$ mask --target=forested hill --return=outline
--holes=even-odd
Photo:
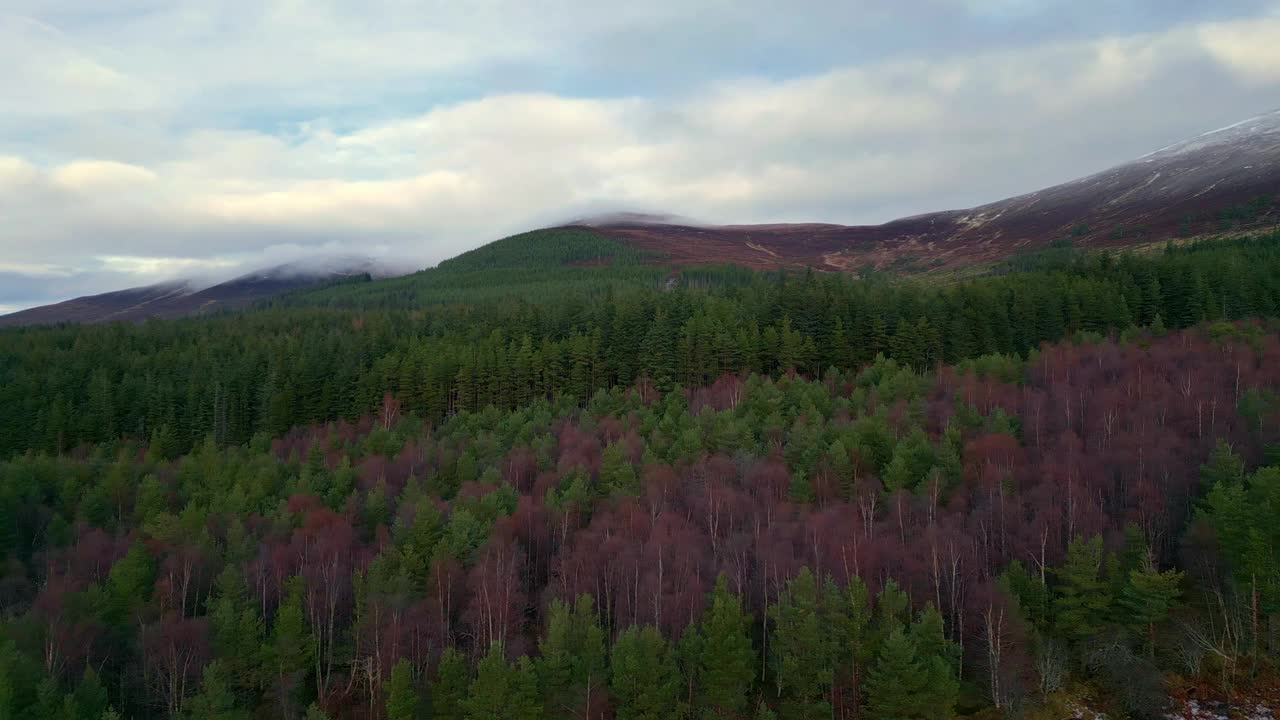
[[[1258,468],[1276,460],[1280,339],[1258,327],[1218,325],[1210,330],[1047,346],[1028,359],[994,356],[924,374],[885,358],[857,373],[832,371],[821,380],[726,376],[707,386],[663,393],[649,383],[597,392],[586,402],[538,399],[518,410],[482,409],[426,426],[389,395],[374,416],[295,429],[274,440],[223,446],[212,436],[181,458],[166,443],[107,443],[59,457],[28,455],[0,464],[1,551],[9,558],[0,587],[0,701],[18,717],[99,718],[619,718],[950,718],[956,713],[1066,718],[1089,704],[1119,716],[1162,717],[1174,696],[1192,687],[1205,705],[1218,693],[1265,703],[1256,686],[1276,653],[1274,627],[1280,607],[1280,468]]]
[[[412,276],[287,295],[256,311],[205,318],[0,332],[0,717],[54,718],[541,720],[695,718],[945,720],[957,714],[1067,718],[1097,708],[1117,717],[1164,717],[1176,698],[1269,702],[1280,643],[1280,234],[1199,242],[1140,252],[1084,253],[1065,245],[1009,258],[985,276],[943,283],[877,276],[680,268],[583,227],[518,235]]]
[[[10,410],[0,417],[0,453],[64,450],[125,435],[186,449],[210,433],[220,442],[245,442],[258,432],[276,435],[292,426],[370,413],[389,392],[415,415],[432,420],[488,404],[514,409],[534,399],[570,395],[582,401],[598,388],[628,386],[643,375],[663,389],[707,383],[727,372],[797,372],[816,377],[828,368],[860,368],[881,353],[918,369],[988,353],[1024,354],[1042,343],[1085,332],[1120,332],[1135,326],[1189,327],[1203,321],[1273,316],[1280,305],[1280,236],[1203,243],[1144,254],[1085,254],[1063,249],[1017,257],[993,276],[944,285],[849,278],[825,274],[761,275],[735,268],[671,271],[608,240],[577,231],[563,235],[531,234],[470,253],[435,269],[395,280],[349,284],[291,297],[271,308],[239,315],[143,324],[0,331],[0,403]]]
[[[509,299],[542,304],[553,302],[568,293],[590,297],[615,287],[636,286],[652,288],[661,284],[669,270],[662,265],[662,255],[641,252],[589,228],[572,227],[537,230],[498,240],[442,262],[438,266],[403,277],[327,288],[291,294],[276,301],[277,306],[403,309],[445,304],[482,304]]]

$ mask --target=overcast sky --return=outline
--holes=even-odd
[[[504,235],[595,211],[628,210],[671,213],[711,222],[880,222],[907,214],[969,206],[1061,182],[1280,106],[1280,0],[791,0],[656,0],[618,4],[579,0],[428,2],[417,0],[0,0],[0,312],[182,275],[208,275],[316,254],[370,254],[426,265]]]

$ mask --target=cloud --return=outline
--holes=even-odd
[[[146,168],[120,162],[99,160],[97,161],[76,161],[56,168],[49,176],[53,184],[73,192],[94,193],[131,190],[156,180],[156,174]]]
[[[1211,25],[1202,29],[1199,38],[1204,47],[1219,61],[1227,65],[1243,77],[1259,85],[1266,86],[1280,81],[1280,45],[1276,42],[1280,35],[1280,18],[1253,23],[1242,23]]]
[[[1039,41],[946,50],[948,45],[860,57],[804,50],[793,31],[802,23],[822,49],[833,27],[855,28],[869,44],[901,14],[890,1],[861,4],[858,16],[778,15],[753,2],[709,4],[724,13],[719,28],[748,28],[760,48],[778,48],[775,64],[693,62],[678,77],[668,64],[738,52],[686,4],[661,2],[614,12],[560,0],[558,11],[492,2],[443,7],[425,24],[407,4],[380,0],[361,12],[345,4],[234,0],[205,6],[129,0],[91,21],[74,0],[13,0],[16,12],[39,16],[0,19],[0,60],[33,74],[0,77],[0,213],[0,305],[58,298],[195,273],[214,273],[313,254],[381,254],[426,265],[493,238],[592,209],[641,209],[721,222],[786,221],[877,222],[912,213],[971,205],[1061,182],[1278,105],[1280,21],[1245,2],[1231,19],[1170,16],[1139,31],[1100,31],[1084,37],[1040,29]],[[991,26],[1038,28],[1059,12],[1089,13],[1066,4],[927,0],[935,22],[919,29],[927,35],[951,21],[979,36]],[[579,56],[611,41],[614,53]],[[557,59],[571,80],[555,81]],[[414,101],[415,83],[431,91]]]

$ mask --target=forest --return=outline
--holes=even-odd
[[[288,297],[247,313],[138,324],[0,331],[0,677],[0,718],[308,718],[519,720],[1066,718],[1087,705],[1117,717],[1165,717],[1180,693],[1249,698],[1275,683],[1280,627],[1280,233],[1108,255],[1062,247],[1013,259],[980,277],[950,281],[674,268],[581,229],[518,235],[402,280],[348,283]]]
[[[128,435],[183,453],[211,434],[218,444],[249,442],[258,432],[274,438],[292,427],[342,418],[350,422],[377,409],[385,392],[393,393],[407,412],[429,421],[490,405],[512,410],[535,400],[571,395],[583,402],[599,389],[629,386],[643,376],[663,390],[709,384],[725,373],[777,374],[792,370],[813,378],[833,367],[849,370],[865,366],[880,354],[921,370],[993,353],[1024,355],[1042,343],[1085,334],[1121,334],[1134,327],[1181,329],[1205,322],[1275,316],[1280,306],[1280,232],[1263,238],[1205,242],[1141,254],[1094,254],[1056,248],[1013,260],[986,276],[957,283],[856,279],[819,273],[757,274],[738,268],[672,269],[585,231],[540,231],[495,243],[413,276],[389,281],[347,284],[287,298],[256,312],[166,322],[18,329],[0,333],[0,448],[0,455],[32,449],[55,453]]]

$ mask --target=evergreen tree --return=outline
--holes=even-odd
[[[1182,572],[1171,570],[1161,572],[1149,562],[1143,567],[1132,570],[1118,600],[1129,624],[1144,629],[1148,654],[1154,658],[1156,637],[1156,625],[1166,620],[1170,611],[1175,607],[1181,595]]]
[[[632,627],[622,633],[613,646],[611,655],[612,693],[617,705],[617,717],[621,720],[662,720],[679,716],[680,679],[674,656],[660,632],[654,627]]]
[[[771,646],[772,664],[779,697],[782,698],[781,715],[786,720],[813,720],[831,715],[830,705],[822,699],[834,680],[834,634],[822,617],[817,582],[806,566],[789,582],[775,605],[770,607],[770,615],[774,621],[774,631]]]
[[[1112,599],[1109,587],[1102,577],[1105,558],[1101,536],[1096,536],[1088,541],[1078,537],[1069,544],[1066,563],[1054,573],[1057,579],[1053,604],[1056,630],[1064,637],[1073,640],[1081,640],[1095,636],[1103,630],[1108,618]]]
[[[638,496],[641,490],[639,480],[634,467],[626,458],[622,445],[618,443],[612,443],[606,447],[601,456],[601,465],[599,473],[600,483],[614,492],[629,496]]]
[[[140,542],[134,544],[126,555],[111,568],[106,585],[109,598],[108,615],[111,622],[120,625],[132,624],[134,611],[142,605],[150,595],[153,586],[154,562],[144,546]]]
[[[561,601],[553,601],[549,616],[547,634],[540,645],[541,655],[538,665],[538,673],[547,717],[557,717],[566,713],[576,713],[590,706],[592,697],[607,680],[604,633],[599,625],[593,599],[589,594],[578,597],[573,609]]]
[[[538,683],[537,670],[535,663],[528,656],[522,656],[517,663],[512,682],[509,705],[509,720],[541,720],[543,716]]]
[[[1223,441],[1219,441],[1212,452],[1206,464],[1200,467],[1200,475],[1202,486],[1206,488],[1212,488],[1219,485],[1225,485],[1238,484],[1244,477],[1244,462],[1233,450],[1230,446]]]
[[[408,659],[401,658],[393,667],[386,689],[387,696],[386,709],[388,720],[416,720],[419,716],[420,699],[413,675],[413,667]]]
[[[743,612],[740,599],[729,591],[726,576],[720,575],[710,599],[709,606],[698,629],[698,654],[694,662],[696,690],[695,703],[702,717],[708,720],[726,720],[737,717],[747,709],[751,686],[755,678],[755,655],[748,633],[748,619]]]
[[[215,582],[218,595],[210,611],[214,650],[224,663],[222,670],[227,681],[238,693],[249,693],[257,689],[262,682],[263,648],[265,641],[265,631],[255,603],[250,601],[241,574],[229,564],[219,575]]]
[[[911,630],[918,658],[924,665],[927,676],[927,717],[933,720],[949,720],[953,714],[959,691],[958,673],[960,657],[960,648],[945,637],[943,618],[933,606],[929,605],[921,613]]]
[[[500,643],[494,643],[477,667],[477,674],[471,685],[468,698],[465,703],[467,720],[506,720],[515,700],[515,675],[505,660]]]
[[[465,659],[457,649],[451,646],[447,648],[442,655],[437,670],[437,677],[431,688],[430,703],[432,720],[465,720],[465,703],[469,685],[468,678],[469,674]]]
[[[908,633],[898,627],[888,634],[869,670],[865,685],[868,717],[874,720],[925,720],[932,717],[932,709],[928,707],[930,674],[928,665],[921,661],[917,654],[916,643]]]
[[[109,700],[106,689],[102,685],[97,672],[91,667],[87,667],[81,681],[77,686],[74,692],[74,700],[79,717],[90,719],[98,718],[109,709]],[[0,705],[3,705],[2,691],[0,691]]]
[[[276,679],[276,693],[283,718],[293,718],[296,711],[298,695],[303,688],[303,681],[312,660],[312,641],[306,625],[306,620],[303,604],[302,578],[294,577],[287,582],[285,598],[277,611],[273,626],[270,653]]]
[[[221,660],[215,660],[205,667],[200,693],[187,702],[187,715],[192,720],[247,720],[250,716],[248,711],[237,708],[235,695],[230,684],[228,674]]]

